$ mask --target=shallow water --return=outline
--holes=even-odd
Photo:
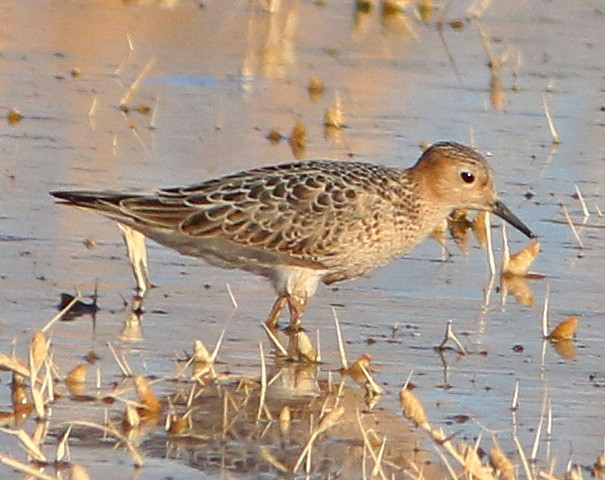
[[[473,144],[489,156],[503,201],[539,235],[543,251],[532,268],[546,278],[527,281],[535,297],[535,306],[523,306],[500,294],[498,278],[490,290],[485,252],[474,242],[466,256],[449,241],[453,257],[444,263],[440,245],[429,240],[408,256],[359,280],[319,290],[304,318],[308,331],[321,333],[322,379],[339,365],[331,308],[340,318],[350,359],[367,352],[374,360],[377,381],[387,389],[379,408],[400,419],[397,396],[410,371],[431,423],[471,442],[482,431],[484,449],[489,451],[493,431],[503,449],[513,456],[510,401],[518,379],[522,404],[516,414],[518,437],[529,452],[539,422],[544,394],[552,404],[552,438],[540,444],[539,463],[546,466],[555,457],[559,474],[569,460],[589,467],[602,451],[605,429],[601,406],[605,402],[603,276],[605,270],[604,211],[603,10],[595,3],[524,1],[490,5],[480,21],[464,21],[468,2],[435,9],[424,22],[411,6],[402,15],[382,16],[379,6],[366,14],[354,11],[353,1],[283,2],[273,15],[263,9],[264,2],[19,2],[8,0],[0,13],[0,104],[4,112],[17,108],[25,117],[16,125],[0,124],[2,171],[0,178],[0,350],[9,354],[13,338],[23,359],[32,333],[54,316],[60,292],[92,292],[98,282],[100,309],[94,327],[89,317],[57,324],[52,331],[55,361],[65,373],[93,349],[105,382],[117,381],[120,374],[106,346],[109,341],[125,354],[135,372],[160,377],[174,373],[174,355],[190,350],[195,337],[212,346],[224,328],[226,336],[217,369],[243,376],[259,376],[258,343],[267,343],[261,325],[274,299],[267,283],[244,273],[217,269],[150,244],[151,276],[158,287],[148,295],[141,331],[125,328],[129,314],[120,296],[131,297],[133,282],[118,230],[110,221],[54,204],[47,191],[65,188],[147,188],[185,184],[253,166],[293,160],[288,142],[273,145],[265,138],[273,128],[288,136],[297,120],[306,124],[308,144],[303,156],[369,161],[405,167],[417,160],[420,142],[449,139]],[[554,324],[575,313],[581,318],[573,353],[563,356],[541,339],[540,312],[549,286],[550,320]],[[133,473],[126,452],[82,447],[72,450],[72,459],[101,479],[105,468],[117,469],[124,479]],[[165,459],[154,442],[162,442],[161,429],[152,434],[142,478],[188,478],[194,474],[185,460]],[[95,403],[84,407],[65,398],[54,408],[57,422],[78,416],[102,423],[104,408]],[[441,358],[432,348],[440,343],[448,318],[471,353],[463,357],[449,350]],[[338,91],[348,128],[330,132],[323,127],[324,110],[333,106]],[[127,115],[117,108],[146,64],[150,68],[127,104],[157,110],[154,116],[133,111]],[[308,79],[316,74],[327,84],[323,98],[311,100],[307,91]],[[547,100],[562,143],[553,147],[544,114],[543,99]],[[563,203],[576,224],[585,248],[579,249],[559,204]],[[2,374],[0,405],[10,410],[10,376]],[[13,438],[1,436],[2,450],[21,458]],[[507,229],[513,252],[525,246],[526,239]],[[216,478],[221,474],[201,462],[192,467]],[[584,220],[576,185],[586,201],[590,217]],[[159,395],[173,393],[170,383],[158,383]],[[468,415],[472,421],[452,425],[455,415]],[[488,49],[503,65],[488,66]],[[492,230],[500,255],[500,229]],[[226,284],[239,303],[233,310]],[[96,246],[87,250],[84,239],[93,239]],[[425,435],[421,448],[433,451]],[[264,478],[275,478],[268,466]],[[461,29],[449,23],[462,19]]]

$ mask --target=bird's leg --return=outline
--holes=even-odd
[[[287,296],[279,296],[277,300],[276,300],[274,304],[267,320],[265,323],[270,330],[274,332],[277,330],[277,325],[280,314],[287,300]]]
[[[149,277],[147,258],[147,251],[145,243],[145,236],[141,233],[122,223],[117,223],[122,232],[128,255],[137,286],[137,292],[142,298],[148,289],[152,287]]]
[[[293,295],[287,297],[290,314],[290,325],[289,327],[292,332],[296,332],[300,329],[300,325],[306,306],[307,302],[307,298]]]

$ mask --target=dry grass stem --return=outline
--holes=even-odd
[[[162,410],[162,406],[159,400],[152,390],[151,387],[150,382],[141,375],[136,375],[134,378],[134,382],[137,393],[142,404],[145,410],[151,413],[157,413]]]
[[[336,312],[335,308],[332,308],[333,316],[336,332],[339,352],[342,368],[345,371],[349,369],[348,361],[347,360],[341,331],[338,318]]]
[[[40,330],[45,333],[59,320],[64,317],[64,315],[70,311],[72,307],[82,299],[82,296],[80,292],[78,292],[71,301],[56,315]]]
[[[45,404],[43,394],[42,387],[38,387],[37,371],[32,367],[30,369],[30,384],[32,401],[37,415],[39,419],[43,419],[46,417],[45,410]],[[32,349],[30,349],[30,365],[34,364]]]
[[[88,115],[89,120],[93,118],[92,117],[96,116],[96,113],[98,101],[97,97],[96,95],[93,99],[93,101],[89,110]]]
[[[373,479],[374,478],[379,475],[379,472],[382,471],[382,463],[384,455],[386,444],[387,437],[385,435],[382,440],[378,454],[375,463],[374,467],[370,475]]]
[[[36,468],[3,454],[0,454],[0,462],[6,465],[15,470],[28,475],[32,477],[41,480],[58,480],[58,477],[48,475],[40,471]]]
[[[561,478],[559,477],[554,476],[552,473],[546,472],[541,471],[540,473],[539,471],[539,477],[548,480],[561,480]]]
[[[513,435],[513,440],[517,449],[522,465],[524,469],[527,480],[534,480],[534,476],[531,469],[522,446],[516,434]]]
[[[553,415],[552,417],[552,402],[550,398],[548,400],[547,415],[547,419],[546,434],[547,440],[550,440],[552,437]]]
[[[56,463],[70,460],[69,444],[68,441],[72,428],[73,427],[69,426],[65,433],[61,436],[57,448],[55,458]]]
[[[22,377],[29,378],[30,376],[30,369],[21,362],[20,360],[13,356],[9,356],[0,352],[0,368],[7,370],[12,371]]]
[[[154,130],[157,128],[157,115],[159,104],[159,97],[156,97],[154,106],[152,110],[150,121],[147,129]]]
[[[345,412],[344,406],[335,407],[324,415],[322,415],[321,419],[317,428],[317,433],[318,435],[327,431],[334,426],[338,422]]]
[[[124,377],[129,377],[133,376],[133,373],[125,359],[123,357],[120,359],[117,354],[112,345],[109,341],[107,344],[114,357],[114,358]]]
[[[17,430],[7,429],[0,426],[0,431],[13,436],[17,437],[21,445],[26,451],[31,458],[36,461],[44,464],[48,463],[47,458],[40,449],[39,444],[34,441],[24,430]]]
[[[374,380],[369,371],[363,363],[359,363],[359,367],[364,376],[366,380],[366,386],[369,393],[373,396],[378,396],[383,394],[383,390]],[[368,365],[369,367],[369,362]]]
[[[291,471],[295,473],[298,471],[303,461],[310,453],[314,442],[319,435],[325,432],[334,426],[342,416],[344,413],[344,407],[338,406],[323,415],[317,427],[311,431],[309,438]]]
[[[287,350],[281,343],[270,328],[264,323],[262,323],[262,326],[274,347],[274,348],[278,350],[281,355],[285,357],[289,357],[289,354]]]
[[[127,43],[128,43],[129,51],[130,52],[134,51],[134,48],[132,40],[129,33],[127,31],[126,35]]]
[[[574,185],[576,192],[577,196],[582,208],[583,212],[585,218],[588,218],[590,215],[587,206],[581,193],[577,185],[577,184]]]
[[[443,341],[438,347],[439,351],[440,350],[444,349],[445,344],[451,339],[456,345],[460,354],[465,355],[468,353],[454,333],[452,328],[453,320],[449,319],[447,322],[445,335]]]
[[[485,228],[487,251],[488,260],[490,271],[490,273],[492,276],[496,274],[496,267],[494,255],[493,248],[491,233],[491,227],[490,214],[486,213],[484,217]]]
[[[584,249],[584,246],[576,228],[571,219],[567,209],[564,204],[561,202],[559,202],[566,220],[571,229],[573,234],[577,241],[580,249]]]
[[[544,421],[546,404],[546,395],[543,402],[542,410],[539,421],[535,436],[534,441],[531,452],[530,457],[531,462],[535,462],[537,458],[537,455]]]
[[[265,360],[263,348],[262,343],[259,343],[259,352],[261,364],[261,389],[259,399],[259,404],[257,412],[256,421],[259,422],[261,418],[262,414],[264,410],[266,394],[267,390],[267,373]]]
[[[129,403],[127,403],[123,418],[122,423],[125,429],[130,430],[135,428],[139,426],[141,422],[140,416],[136,408]]]
[[[86,427],[101,430],[104,434],[109,435],[115,438],[125,445],[131,455],[136,467],[142,467],[144,463],[142,455],[140,453],[129,440],[114,428],[108,425],[101,425],[85,421],[72,421],[67,424],[69,425]]]
[[[40,446],[44,444],[47,438],[49,432],[49,428],[50,422],[42,421],[36,423],[36,427],[33,433],[30,437],[31,437],[32,441],[35,445]]]
[[[155,58],[151,58],[140,73],[139,75],[128,89],[125,94],[122,98],[119,103],[121,105],[127,105],[131,101],[132,97],[136,92],[140,86],[140,85],[149,71],[153,66],[155,62]]]
[[[222,420],[222,435],[223,439],[225,439],[231,425],[228,421],[229,403],[229,395],[225,394],[223,397]]]
[[[53,354],[52,349],[51,351],[45,360],[45,365],[47,373],[48,374],[49,374],[58,380],[62,381],[64,378],[57,367],[54,363],[53,358]]]
[[[273,467],[279,471],[283,473],[287,473],[289,471],[288,467],[284,465],[284,464],[274,457],[270,451],[268,447],[263,446],[259,449],[260,457],[268,463]]]
[[[430,435],[434,442],[439,445],[446,449],[449,454],[462,466],[466,465],[465,464],[465,459],[464,458],[453,445],[450,439],[451,437],[446,436],[444,432],[440,429],[436,429],[434,430],[429,430]],[[473,475],[477,475],[477,472],[473,472]],[[493,480],[490,476],[488,480]],[[478,478],[482,478],[479,475]]]
[[[44,362],[49,352],[50,346],[50,341],[42,331],[39,330],[35,332],[30,345],[30,357],[29,355],[31,377],[36,377]]]
[[[546,290],[543,308],[541,320],[542,330],[542,338],[548,338],[548,319],[549,297],[549,284],[546,285]]]
[[[515,384],[515,387],[511,403],[511,409],[512,411],[516,411],[519,407],[519,380],[517,380]]]
[[[510,252],[507,235],[506,228],[506,223],[502,221],[502,247],[503,245],[502,257],[501,268],[503,274],[508,267],[510,259]]]
[[[552,142],[555,144],[560,144],[560,138],[554,125],[547,100],[547,95],[545,92],[543,95],[543,104],[544,112],[546,117],[549,130],[552,138]]]
[[[566,473],[565,480],[583,480],[582,468],[578,465],[570,465],[567,472]]]
[[[210,362],[214,363],[217,357],[219,351],[222,345],[223,339],[224,341],[224,336],[226,331],[223,329],[220,336],[216,343],[210,358]]]
[[[232,302],[233,311],[236,311],[238,308],[238,304],[236,300],[229,284],[230,283],[226,283],[226,287],[230,298],[231,304]]]
[[[439,443],[434,443],[433,446],[436,451],[437,452],[444,463],[452,480],[459,480],[459,477],[454,470],[450,463],[448,459],[439,447]]]

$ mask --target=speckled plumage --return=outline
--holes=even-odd
[[[127,226],[164,245],[188,255],[201,257],[213,264],[229,268],[238,268],[271,278],[279,296],[268,321],[273,327],[286,300],[290,307],[292,327],[298,326],[308,300],[314,293],[320,280],[328,284],[359,276],[408,252],[428,236],[435,226],[454,208],[467,208],[491,211],[503,217],[529,236],[531,232],[497,200],[489,167],[478,153],[459,144],[442,142],[431,146],[412,168],[402,170],[365,163],[313,160],[260,168],[234,174],[186,187],[163,189],[152,195],[89,191],[51,192],[54,196],[74,205],[94,210]]]

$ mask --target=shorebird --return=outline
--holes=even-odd
[[[528,227],[498,200],[490,167],[482,156],[471,148],[452,142],[439,142],[428,148],[414,166],[404,170],[366,163],[329,160],[309,160],[253,169],[202,182],[191,186],[161,189],[152,194],[145,194],[111,191],[55,191],[50,194],[66,203],[94,211],[117,221],[124,232],[139,287],[143,292],[148,287],[146,257],[135,259],[131,245],[149,238],[182,254],[202,258],[211,264],[227,268],[237,268],[266,277],[271,281],[278,295],[266,322],[268,327],[275,329],[282,309],[287,303],[290,314],[290,327],[297,331],[309,299],[314,295],[320,281],[327,285],[361,276],[371,270],[407,253],[424,240],[451,211],[458,208],[488,211],[502,218],[530,238],[536,237]]]

